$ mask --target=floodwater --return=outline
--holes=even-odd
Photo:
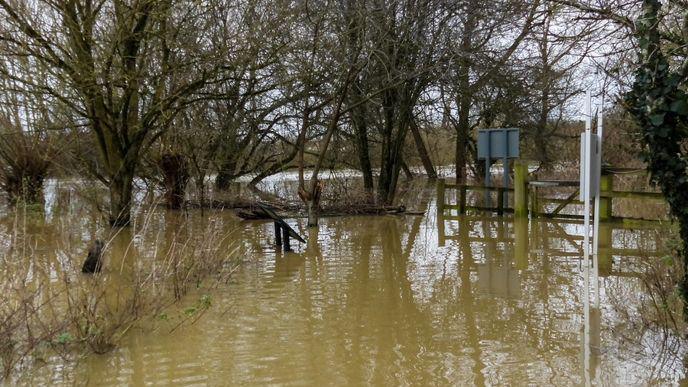
[[[523,385],[620,385],[654,383],[680,383],[684,376],[683,348],[667,345],[669,341],[662,331],[635,329],[619,310],[633,310],[645,298],[640,275],[648,256],[664,255],[666,228],[625,229],[602,226],[599,262],[599,309],[583,301],[582,225],[538,220],[515,222],[510,217],[466,216],[448,220],[437,217],[432,186],[419,190],[417,207],[425,211],[425,216],[359,216],[323,218],[319,229],[306,229],[304,219],[291,219],[287,222],[309,241],[305,244],[294,242],[294,251],[286,253],[274,246],[273,224],[263,221],[242,221],[227,211],[176,213],[154,210],[156,228],[174,227],[180,220],[201,224],[210,221],[235,230],[242,262],[228,283],[219,285],[209,295],[213,305],[193,324],[174,329],[174,324],[152,321],[129,331],[116,349],[103,355],[91,354],[73,364],[50,363],[33,370],[22,381],[27,384],[130,385],[162,384],[169,385]],[[51,233],[70,232],[85,242],[94,235],[87,219],[76,224],[82,230],[65,230],[53,219]]]

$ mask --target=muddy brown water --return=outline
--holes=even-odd
[[[213,304],[195,323],[170,332],[173,324],[151,321],[129,331],[115,350],[103,355],[91,354],[73,363],[54,358],[17,381],[24,384],[133,385],[517,385],[620,385],[654,383],[680,383],[684,376],[683,347],[672,346],[661,331],[645,330],[638,333],[618,310],[625,302],[630,310],[643,299],[644,290],[638,276],[648,256],[664,254],[666,227],[659,225],[643,229],[605,228],[601,231],[604,252],[600,256],[600,303],[599,318],[585,319],[580,244],[582,225],[538,220],[519,222],[494,216],[468,216],[444,221],[441,235],[431,187],[426,189],[418,206],[427,212],[424,216],[362,216],[323,218],[318,230],[307,229],[302,218],[287,221],[309,241],[304,246],[294,242],[295,252],[285,253],[273,247],[272,223],[260,221],[241,221],[228,211],[176,213],[155,209],[156,228],[172,227],[180,217],[200,228],[209,221],[241,230],[235,234],[243,261],[229,282],[207,294]],[[48,214],[49,224],[32,231],[44,235],[44,245],[68,233],[75,247],[95,235],[88,219],[66,225],[59,214]],[[72,247],[53,247],[49,255]],[[155,248],[142,243],[140,250]]]

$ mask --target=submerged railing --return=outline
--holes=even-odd
[[[513,188],[507,187],[488,187],[476,185],[460,184],[448,184],[445,179],[437,179],[437,208],[443,215],[445,210],[458,210],[458,214],[465,214],[467,210],[473,210],[493,212],[499,215],[512,212],[516,218],[536,218],[540,217],[578,220],[583,219],[583,215],[575,214],[567,214],[562,211],[571,205],[583,205],[578,199],[578,190],[579,182],[570,180],[528,180],[528,167],[526,163],[518,161],[514,165],[514,178]],[[607,222],[611,221],[628,223],[652,221],[657,221],[662,219],[651,219],[614,216],[612,212],[614,199],[664,200],[664,196],[657,192],[625,191],[614,190],[614,175],[621,170],[628,172],[628,168],[605,168],[602,173],[600,180],[600,221]],[[498,193],[494,206],[486,205],[481,206],[469,204],[467,199],[469,191],[480,191],[485,193],[486,197],[493,192]],[[542,196],[542,189],[575,188],[566,198],[546,197]],[[446,190],[457,190],[457,203],[446,203]],[[509,207],[508,203],[505,199],[505,193],[513,193],[513,207]],[[545,208],[546,204],[557,204],[555,208],[549,211]]]

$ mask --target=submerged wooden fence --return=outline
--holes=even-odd
[[[576,219],[582,219],[584,215],[574,214],[567,214],[562,212],[568,205],[582,205],[578,198],[579,181],[555,180],[528,180],[528,167],[526,163],[518,161],[514,165],[514,177],[513,188],[503,187],[489,187],[474,185],[467,185],[447,184],[445,179],[438,179],[437,186],[437,203],[438,209],[443,215],[445,210],[458,210],[458,214],[464,214],[468,210],[490,211],[502,215],[506,213],[513,213],[516,218],[533,217]],[[664,200],[662,193],[652,192],[622,191],[614,190],[613,177],[615,173],[611,170],[605,170],[601,176],[600,185],[600,221],[638,222],[661,220],[659,219],[645,219],[613,216],[612,210],[614,199]],[[481,191],[488,195],[493,192],[497,193],[496,206],[484,206],[469,205],[467,199],[469,191]],[[544,197],[540,192],[545,189],[562,188],[576,188],[565,198],[558,198]],[[446,190],[457,190],[457,203],[446,203]],[[504,200],[505,193],[513,193],[513,207],[509,207],[508,203]],[[557,205],[553,210],[547,211],[545,206],[552,203]]]

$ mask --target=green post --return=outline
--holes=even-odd
[[[514,163],[514,214],[515,218],[528,218],[528,202],[527,183],[528,167],[527,163],[519,160]]]
[[[514,249],[516,268],[520,270],[528,269],[529,239],[528,220],[522,217],[514,219]]]
[[[497,196],[498,194],[497,201],[497,213],[500,217],[501,216],[503,215],[504,207],[504,195],[505,189],[501,187],[497,187]]]
[[[613,174],[603,172],[600,178],[600,212],[599,210],[600,217],[600,221],[609,221],[612,217],[612,202],[613,198],[611,197],[613,189]]]

